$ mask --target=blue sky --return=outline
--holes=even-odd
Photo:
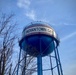
[[[15,18],[14,20],[18,22],[20,30],[18,33],[21,34],[22,29],[29,23],[33,21],[44,21],[48,23],[55,29],[58,34],[61,41],[59,48],[59,51],[62,65],[63,69],[64,75],[76,75],[76,70],[75,72],[76,68],[76,1],[74,0],[0,0],[0,12],[7,13],[7,14],[11,13],[11,12],[15,14]]]

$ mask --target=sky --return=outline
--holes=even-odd
[[[59,53],[60,55],[62,65],[63,69],[63,71],[64,75],[76,75],[76,1],[74,0],[0,0],[0,12],[7,13],[5,14],[14,13],[15,15],[15,16],[14,20],[18,22],[19,25],[18,26],[20,29],[18,33],[18,34],[22,34],[21,33],[24,27],[30,23],[30,22],[37,21],[42,21],[46,22],[52,26],[54,28],[58,35],[60,39]]]

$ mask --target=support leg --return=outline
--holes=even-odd
[[[18,75],[19,68],[20,62],[21,53],[21,49],[20,48],[19,57],[18,62],[17,73],[16,75]]]
[[[42,72],[42,57],[39,55],[37,58],[37,65],[38,75],[43,75]]]

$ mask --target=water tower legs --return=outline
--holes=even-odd
[[[43,75],[42,64],[42,59],[41,52],[42,54],[41,45],[41,37],[39,38],[40,44],[39,43],[40,47],[40,53],[37,57],[37,69],[38,75]]]
[[[21,53],[21,49],[20,47],[19,57],[18,62],[17,73],[16,75],[18,75],[19,67],[20,63]]]
[[[38,75],[43,75],[42,70],[42,57],[39,55],[37,58],[37,67]]]

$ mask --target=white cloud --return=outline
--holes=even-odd
[[[70,38],[76,35],[76,32],[74,32],[70,34],[61,39],[61,41],[65,41]]]
[[[76,24],[64,23],[61,25],[72,26],[76,26]]]
[[[36,15],[34,10],[30,10],[32,11],[25,13],[26,16],[35,21],[36,19]]]
[[[18,0],[17,5],[19,6],[17,7],[24,8],[29,8],[30,4],[30,0]]]
[[[17,4],[18,6],[18,7],[26,9],[25,10],[25,16],[29,18],[30,19],[35,21],[36,19],[36,14],[34,9],[33,11],[30,7],[31,1],[29,0],[18,0]]]
[[[63,23],[63,25],[70,25],[67,23]]]

